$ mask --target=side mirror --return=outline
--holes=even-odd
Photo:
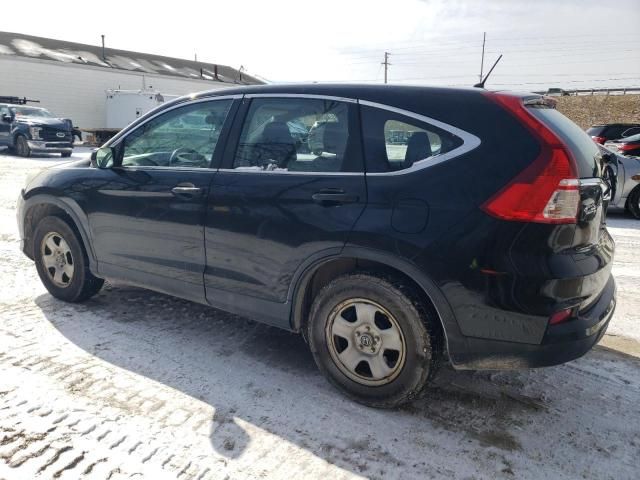
[[[6,123],[11,123],[13,119],[11,115],[9,114],[4,114],[2,117],[2,121]]]
[[[102,147],[98,149],[93,151],[91,155],[91,165],[96,168],[105,169],[111,168],[113,165],[115,156],[115,152],[113,147]]]

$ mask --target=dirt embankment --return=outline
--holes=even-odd
[[[610,123],[640,123],[640,95],[636,94],[629,94],[625,95],[593,95],[561,97],[557,97],[558,103],[556,108],[572,120],[582,128],[586,129],[595,124]]]

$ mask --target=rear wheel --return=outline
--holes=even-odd
[[[18,155],[24,157],[31,157],[31,150],[25,137],[21,135],[17,137],[16,142],[15,150]]]
[[[355,273],[338,277],[320,291],[312,305],[307,332],[312,353],[319,368],[333,385],[355,401],[374,407],[391,408],[415,399],[435,373],[441,352],[439,330],[435,328],[437,319],[430,318],[417,296],[411,289],[403,285],[401,279],[364,273]]]
[[[69,158],[72,154],[72,152],[62,152],[61,155],[62,158]]]
[[[636,219],[640,219],[640,185],[634,188],[630,194],[627,200],[627,208],[630,214]]]
[[[61,218],[51,216],[43,218],[37,225],[34,236],[34,257],[38,273],[42,282],[49,292],[55,297],[68,302],[80,302],[89,298],[97,293],[102,287],[104,280],[96,277],[89,271],[87,254],[78,236],[68,224]]]

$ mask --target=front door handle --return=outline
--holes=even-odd
[[[343,189],[323,189],[312,195],[312,200],[317,203],[323,206],[335,206],[348,203],[354,203],[358,201],[360,197],[346,193]]]
[[[172,188],[171,191],[174,195],[184,198],[193,198],[202,195],[202,189],[190,183],[181,183]]]

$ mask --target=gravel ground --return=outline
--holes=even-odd
[[[106,286],[98,296],[80,305],[63,304],[49,296],[37,278],[33,264],[20,253],[15,216],[15,201],[28,173],[61,161],[57,158],[20,159],[0,153],[0,278],[4,279],[0,297],[0,479],[210,479],[275,478],[335,479],[367,478],[416,479],[441,478],[549,478],[638,479],[640,396],[640,301],[638,297],[640,282],[640,222],[612,214],[608,224],[618,244],[614,272],[619,284],[619,305],[609,331],[599,346],[583,358],[563,366],[519,372],[457,372],[444,368],[424,400],[398,411],[377,411],[350,402],[333,390],[318,373],[301,337],[192,303],[130,287]]]

